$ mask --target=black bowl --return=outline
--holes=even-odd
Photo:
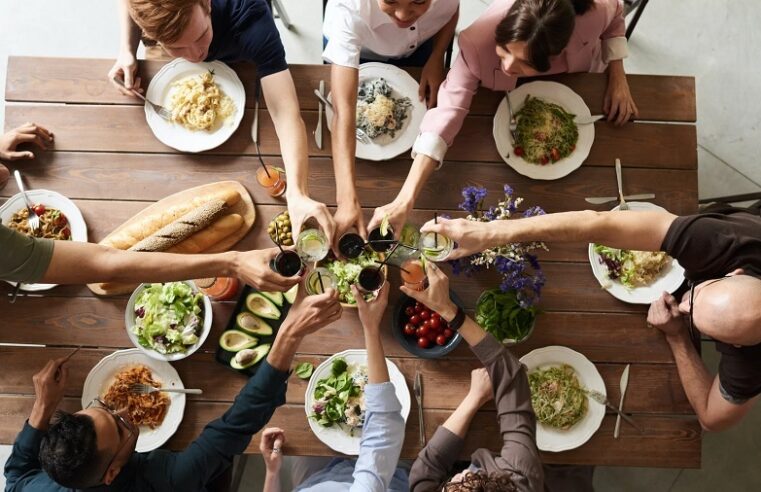
[[[401,293],[400,299],[395,307],[394,314],[392,318],[392,332],[394,337],[405,350],[418,357],[428,359],[434,359],[443,357],[455,349],[461,341],[462,337],[459,332],[456,332],[446,345],[440,346],[435,344],[427,349],[420,348],[417,344],[417,339],[413,337],[408,337],[404,335],[403,330],[405,324],[404,320],[406,316],[404,312],[408,306],[415,306],[416,300]],[[462,302],[452,290],[450,290],[450,297],[453,302],[460,307],[462,307]]]

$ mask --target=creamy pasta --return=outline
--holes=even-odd
[[[190,130],[196,131],[201,130],[210,131],[235,112],[235,107],[231,99],[220,90],[219,86],[215,83],[213,70],[204,73],[183,78],[173,83],[169,107],[172,114],[172,120]]]

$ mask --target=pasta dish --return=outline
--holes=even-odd
[[[381,135],[388,134],[393,138],[398,130],[400,130],[411,106],[411,100],[407,97],[396,98],[392,97],[392,89],[383,77],[362,82],[358,90],[358,97],[356,111],[356,127],[366,133],[369,138],[375,138]]]
[[[610,280],[619,280],[627,289],[649,285],[657,279],[672,259],[664,251],[653,252],[610,248],[599,244],[594,246],[594,250],[600,257],[600,263],[606,266]]]
[[[555,162],[566,157],[572,153],[578,140],[578,129],[574,121],[575,116],[556,104],[547,102],[535,97],[527,96],[525,103],[515,115],[517,120],[516,139],[513,153],[529,162],[542,165]]]
[[[585,389],[580,384],[574,370],[571,366],[565,364],[559,367],[551,367],[544,369],[537,369],[528,375],[531,394],[532,406],[539,422],[549,426],[563,430],[567,430],[580,421],[587,414],[588,401]]]
[[[189,76],[173,83],[169,107],[172,114],[171,118],[173,122],[178,123],[192,131],[203,130],[209,131],[236,111],[232,99],[223,93],[214,81],[214,74],[212,70],[198,75]]]
[[[119,372],[103,397],[103,401],[112,408],[117,409],[127,408],[130,420],[136,425],[146,425],[152,429],[160,425],[163,421],[167,412],[170,400],[166,393],[158,392],[147,394],[135,394],[130,392],[130,386],[140,383],[160,388],[160,383],[154,379],[150,370],[142,365],[136,365],[125,369]]]
[[[71,240],[71,230],[68,219],[60,210],[46,207],[43,205],[39,204],[32,207],[40,220],[40,227],[38,231],[33,232],[28,222],[29,216],[28,208],[24,208],[14,213],[7,225],[8,227],[26,235],[41,238],[46,238],[56,240]]]

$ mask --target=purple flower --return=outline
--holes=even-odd
[[[536,216],[545,215],[546,213],[542,208],[538,206],[534,206],[529,208],[523,212],[523,216],[524,218]]]
[[[476,215],[484,199],[487,195],[487,191],[484,187],[468,186],[463,189],[462,194],[464,201],[459,204],[459,208],[468,212],[471,214]]]
[[[504,184],[503,188],[504,190],[504,194],[507,196],[512,196],[514,192],[513,188],[509,185],[508,184]]]

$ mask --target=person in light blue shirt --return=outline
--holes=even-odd
[[[330,460],[327,465],[294,484],[294,490],[302,492],[371,491],[392,491],[407,492],[409,488],[406,470],[397,466],[404,438],[405,422],[401,414],[401,405],[396,395],[394,386],[390,381],[381,341],[380,326],[388,301],[388,283],[373,302],[366,302],[354,286],[354,295],[357,300],[359,317],[363,326],[367,355],[368,382],[365,387],[366,411],[358,459],[338,458]],[[273,428],[264,431],[260,448],[266,464],[265,492],[280,492],[279,472],[282,459],[281,446],[286,444],[285,431]]]

